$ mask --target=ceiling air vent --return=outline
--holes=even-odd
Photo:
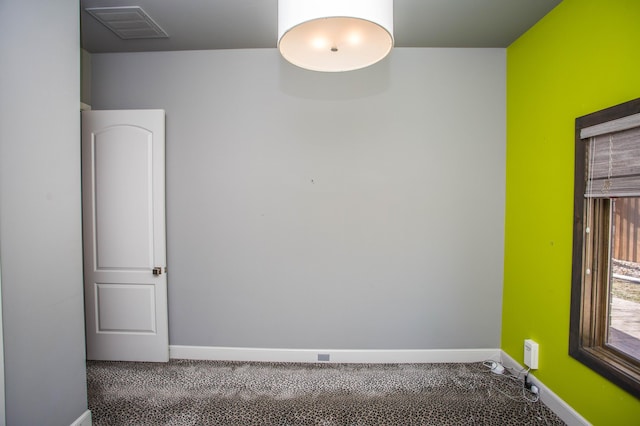
[[[85,10],[122,39],[139,39],[162,38],[168,38],[168,34],[148,15],[138,6],[128,6],[126,7],[108,7],[86,8]]]

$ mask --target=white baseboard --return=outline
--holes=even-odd
[[[536,385],[539,389],[540,400],[569,426],[590,426],[591,424],[569,405],[547,387],[530,372],[529,378],[532,383]],[[513,369],[516,371],[522,370],[524,368],[505,352],[501,350],[501,358],[503,366]]]
[[[484,349],[430,350],[349,350],[285,349],[244,348],[188,346],[170,345],[170,359],[189,359],[227,361],[282,362],[304,362],[313,363],[317,362],[340,363],[451,363],[480,362],[489,359],[500,360],[501,349]],[[325,360],[328,354],[329,360]]]
[[[86,410],[80,417],[73,422],[70,426],[92,426],[92,421],[91,412],[90,410]]]

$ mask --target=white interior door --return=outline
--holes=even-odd
[[[164,110],[123,110],[119,111],[86,111],[82,113],[83,232],[84,236],[84,273],[87,349],[87,358],[91,360],[148,361],[165,362],[169,360],[167,295],[165,216],[165,189]]]

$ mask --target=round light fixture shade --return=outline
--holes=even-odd
[[[348,71],[363,68],[378,62],[388,54],[393,46],[393,0],[279,0],[278,8],[278,47],[282,55],[286,60],[299,67],[316,71],[333,72]]]

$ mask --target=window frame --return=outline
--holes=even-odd
[[[611,245],[609,232],[611,228],[611,203],[609,199],[595,198],[593,204],[591,231],[594,236],[590,252],[593,257],[592,272],[588,278],[584,272],[585,248],[584,242],[585,220],[586,153],[587,142],[581,138],[581,129],[640,113],[640,98],[577,118],[575,124],[574,218],[570,328],[569,347],[569,355],[596,372],[640,399],[640,362],[606,343],[608,303],[609,302],[608,279],[610,269]]]

